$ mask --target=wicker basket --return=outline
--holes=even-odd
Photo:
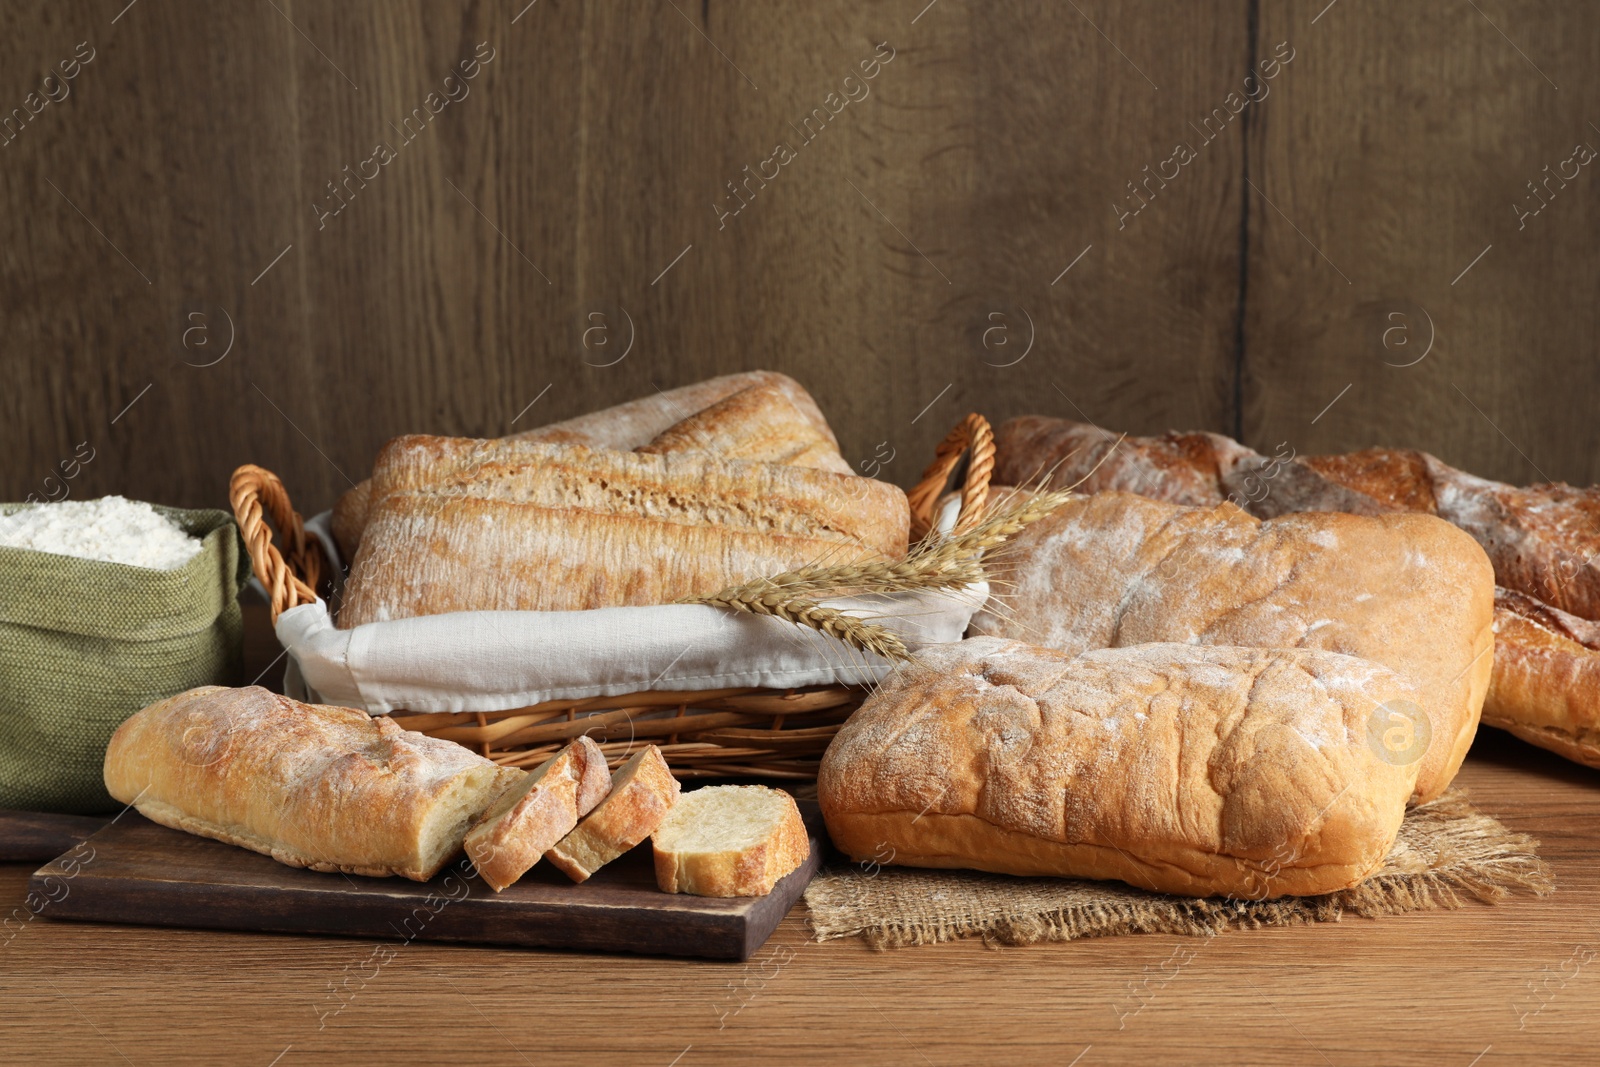
[[[585,733],[598,742],[614,768],[643,744],[658,744],[675,774],[682,778],[748,777],[801,780],[814,779],[821,755],[836,732],[869,691],[867,686],[827,686],[793,690],[753,688],[688,691],[651,691],[581,700],[558,700],[522,708],[486,713],[393,713],[394,721],[406,728],[462,744],[503,765],[529,768],[542,762],[572,738]],[[248,464],[233,472],[229,497],[251,556],[254,573],[269,593],[272,621],[291,607],[314,602],[320,579],[333,571],[316,538],[308,535],[278,476]],[[981,415],[970,414],[944,439],[918,485],[909,494],[912,539],[924,537],[933,525],[935,508],[955,474],[962,478],[961,506],[954,532],[964,532],[982,520],[993,465],[994,445],[991,427]],[[281,552],[274,540],[273,526],[287,548]]]

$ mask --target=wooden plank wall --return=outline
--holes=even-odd
[[[1592,73],[1600,11],[1512,0],[1386,6],[1374,0],[1199,0],[752,2],[748,0],[352,0],[338,4],[300,0],[16,0],[0,43],[0,108],[26,119],[0,132],[0,445],[0,499],[42,492],[61,461],[94,450],[66,489],[191,505],[223,503],[229,470],[247,460],[280,471],[305,512],[326,507],[392,434],[415,431],[494,436],[719,373],[771,366],[806,382],[833,420],[848,456],[909,484],[947,428],[966,411],[1059,413],[1137,432],[1204,427],[1313,453],[1382,443],[1421,446],[1487,476],[1594,481],[1596,206],[1589,166],[1549,187],[1541,213],[1519,221],[1511,205],[1539,203],[1526,186],[1600,138]]]

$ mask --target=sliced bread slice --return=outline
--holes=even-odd
[[[597,806],[611,788],[604,754],[587,735],[572,742],[503,794],[467,835],[463,846],[479,874],[497,893],[518,880],[551,847],[574,829],[581,817]]]
[[[576,882],[582,883],[602,867],[638,844],[655,831],[679,797],[680,785],[672,775],[659,749],[651,744],[629,759],[612,775],[610,793],[577,826],[546,853],[546,858]]]
[[[726,785],[706,787],[684,794],[652,837],[658,886],[665,892],[718,897],[760,896],[769,893],[780,879],[801,865],[809,855],[809,838],[794,799],[784,791],[763,786]]]

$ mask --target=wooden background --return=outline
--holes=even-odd
[[[228,471],[249,460],[282,472],[303,511],[325,508],[390,435],[414,431],[495,436],[719,373],[764,366],[795,374],[817,395],[853,461],[892,455],[881,476],[910,483],[940,436],[964,411],[1058,413],[1137,432],[1205,427],[1307,454],[1384,443],[1426,448],[1472,471],[1517,482],[1597,480],[1595,169],[1567,162],[1580,142],[1600,148],[1593,56],[1600,52],[1600,8],[1519,0],[1194,0],[767,2],[752,0],[346,0],[9,0],[0,48],[0,112],[28,120],[0,137],[0,448],[0,500],[36,492],[84,442],[95,456],[66,487],[77,498],[114,492],[186,506],[223,503]],[[811,109],[864,84],[869,95],[846,106],[736,216],[727,184],[760,165]],[[395,127],[485,41],[494,56],[409,143]],[[396,154],[330,218],[314,207],[382,141]],[[83,42],[94,51],[59,104],[28,97]],[[1164,167],[1180,141],[1196,152],[1135,216],[1130,183]],[[844,83],[883,41],[895,56],[869,82]],[[1246,86],[1254,64],[1292,49],[1292,61]]]

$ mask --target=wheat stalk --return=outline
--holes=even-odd
[[[1007,509],[990,516],[965,533],[944,539],[929,535],[901,560],[830,565],[812,564],[776,575],[735,585],[708,596],[686,598],[682,601],[783,618],[833,636],[856,648],[901,662],[911,657],[900,637],[886,628],[815,602],[828,596],[963,588],[987,578],[980,557],[1004,545],[1015,533],[1059,508],[1072,496],[1071,489],[1037,493]]]

